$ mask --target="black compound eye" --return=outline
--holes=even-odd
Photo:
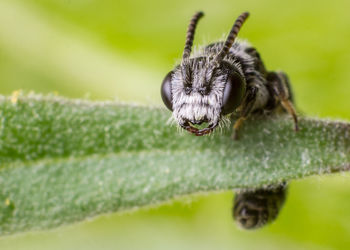
[[[245,91],[245,83],[243,77],[237,72],[233,72],[235,73],[232,73],[228,76],[224,91],[222,106],[224,115],[231,113],[240,105],[243,100],[244,95]]]
[[[161,87],[161,96],[164,103],[167,108],[171,111],[172,111],[172,95],[171,86],[171,82],[173,71],[170,71],[166,76],[163,81]]]

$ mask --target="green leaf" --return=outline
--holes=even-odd
[[[336,172],[350,169],[350,123],[304,118],[300,118],[300,132],[294,132],[291,118],[283,116],[275,117],[262,117],[249,120],[243,125],[240,141],[233,141],[230,137],[231,125],[209,136],[196,137],[184,132],[179,132],[175,125],[169,125],[170,112],[159,108],[109,102],[94,102],[83,100],[70,100],[54,96],[41,96],[37,95],[20,96],[0,97],[0,235],[5,235],[28,231],[47,229],[83,220],[100,214],[135,209],[139,207],[156,205],[182,195],[238,188],[252,188],[317,174]]]

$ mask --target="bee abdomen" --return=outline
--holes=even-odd
[[[286,196],[286,184],[282,184],[278,186],[273,188],[259,189],[252,191],[243,191],[236,194],[234,199],[233,214],[234,219],[238,224],[241,227],[245,229],[254,229],[259,228],[273,221],[277,218],[278,214],[284,203]]]

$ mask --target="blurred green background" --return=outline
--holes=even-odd
[[[292,82],[298,108],[307,115],[333,118],[350,119],[350,29],[349,2],[345,0],[322,1],[236,0],[183,0],[171,1],[151,0],[145,1],[83,0],[0,0],[0,93],[7,95],[18,89],[43,93],[56,92],[61,95],[78,98],[87,97],[100,100],[111,99],[158,105],[162,105],[159,93],[160,82],[181,56],[188,22],[194,11],[202,10],[207,14],[198,27],[195,44],[205,44],[216,40],[228,32],[236,17],[243,11],[250,10],[251,16],[239,35],[257,47],[269,69],[281,69],[287,72]],[[160,207],[144,209],[131,213],[107,215],[82,223],[47,232],[37,232],[0,239],[0,249],[217,249],[350,249],[350,179],[348,174],[334,176],[310,178],[292,183],[286,205],[275,223],[261,230],[248,232],[237,229],[231,218],[232,192],[186,197]]]

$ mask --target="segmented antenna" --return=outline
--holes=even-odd
[[[218,54],[215,59],[216,64],[217,63],[220,63],[229,51],[235,40],[239,31],[245,21],[249,16],[249,12],[244,12],[237,18],[226,40],[224,46],[220,52]]]
[[[185,46],[183,53],[183,59],[185,59],[189,57],[191,52],[191,48],[192,48],[195,31],[197,24],[200,18],[204,16],[204,14],[202,11],[198,11],[200,12],[195,13],[192,18],[189,24],[187,31],[186,41]]]

